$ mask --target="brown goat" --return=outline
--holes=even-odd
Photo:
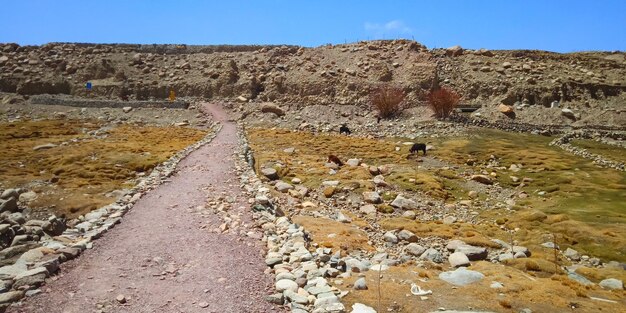
[[[343,164],[342,162],[337,156],[333,155],[329,155],[328,158],[328,162],[331,162],[337,164],[338,166],[342,166]]]

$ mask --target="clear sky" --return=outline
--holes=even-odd
[[[536,49],[563,52],[598,50],[626,50],[626,0],[490,0],[406,1],[276,0],[259,1],[225,0],[218,1],[186,0],[2,0],[0,4],[0,42],[16,42],[23,45],[53,42],[225,44],[290,44],[308,46],[317,46],[329,43],[335,44],[370,39],[385,39],[402,38],[413,39],[431,48],[458,45],[468,48],[511,49]]]

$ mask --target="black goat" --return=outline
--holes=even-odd
[[[350,129],[345,125],[345,124],[341,126],[339,130],[339,133],[342,134],[350,135],[351,133]]]
[[[410,152],[411,154],[415,153],[419,153],[419,151],[423,151],[424,155],[426,155],[426,144],[420,143],[416,143],[411,147]]]

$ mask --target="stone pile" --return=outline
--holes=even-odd
[[[618,133],[600,134],[596,131],[592,132],[584,131],[575,131],[573,132],[569,132],[554,140],[549,144],[552,146],[556,146],[575,155],[591,160],[597,165],[602,167],[611,168],[622,171],[626,171],[626,165],[622,162],[612,161],[600,155],[592,153],[586,149],[570,144],[571,140],[576,139],[587,139],[600,140],[604,137],[618,136]]]

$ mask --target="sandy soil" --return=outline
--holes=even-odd
[[[262,298],[272,290],[272,280],[263,273],[265,268],[259,243],[251,239],[228,234],[209,232],[221,223],[216,215],[203,218],[192,213],[191,209],[204,204],[207,197],[226,191],[236,198],[235,208],[245,205],[245,198],[239,189],[237,176],[234,170],[233,153],[237,146],[237,131],[235,125],[226,121],[226,115],[217,106],[205,105],[206,111],[214,113],[214,118],[224,123],[221,131],[214,140],[191,154],[179,164],[177,173],[166,183],[145,195],[124,218],[121,224],[95,243],[93,250],[86,252],[79,258],[65,264],[59,274],[49,279],[41,294],[25,300],[22,307],[12,307],[8,312],[61,312],[65,313],[84,312],[281,312],[280,308],[271,305]],[[121,302],[117,298],[121,295],[125,297]]]

